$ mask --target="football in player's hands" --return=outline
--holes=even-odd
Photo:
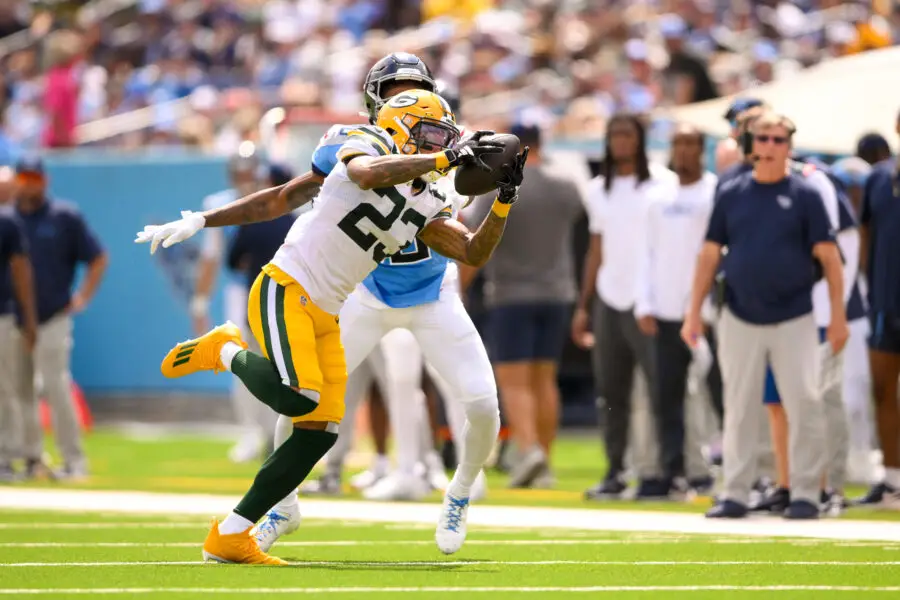
[[[484,154],[480,157],[482,161],[490,170],[486,170],[474,164],[463,164],[457,168],[455,176],[455,187],[457,192],[464,196],[476,196],[488,193],[498,188],[507,175],[503,166],[515,166],[515,161],[519,152],[520,142],[517,136],[510,134],[495,134],[482,136],[480,140],[494,143],[502,146],[498,152]]]

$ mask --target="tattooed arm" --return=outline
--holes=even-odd
[[[485,218],[477,230],[473,233],[459,221],[447,218],[433,220],[419,234],[419,239],[430,248],[447,257],[456,260],[473,267],[481,267],[486,264],[500,240],[506,226],[507,218],[491,211]]]
[[[310,171],[280,186],[265,189],[243,197],[222,207],[204,212],[205,227],[219,227],[239,225],[271,220],[286,214],[313,199],[318,193],[324,178]]]
[[[346,157],[347,171],[348,177],[359,187],[364,190],[388,187],[408,182],[437,168],[437,154],[401,155],[391,155],[375,157],[362,154]]]

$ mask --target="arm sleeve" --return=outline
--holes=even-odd
[[[603,233],[605,217],[604,211],[606,196],[603,186],[603,179],[599,177],[594,179],[589,187],[585,203],[588,215],[589,223],[588,222],[589,230],[592,235],[599,235]]]
[[[659,203],[652,203],[648,209],[647,216],[647,232],[643,246],[638,249],[638,256],[636,278],[636,297],[634,313],[637,318],[654,314],[655,302],[654,284],[652,275],[654,271],[653,266],[655,258],[655,242],[659,226],[659,214],[661,207]]]
[[[728,194],[717,192],[705,237],[706,241],[714,242],[722,246],[727,246],[728,244],[726,209],[728,201]]]
[[[835,240],[835,227],[832,226],[830,218],[825,208],[825,203],[818,190],[809,187],[799,192],[802,196],[801,200],[805,203],[805,208],[807,219],[808,232],[810,248],[816,244]]]
[[[27,239],[23,229],[17,219],[0,217],[0,260],[9,261],[13,256],[27,254],[28,250]]]
[[[823,171],[817,169],[808,178],[808,182],[820,195],[830,223],[832,227],[835,231],[839,230],[840,223],[837,191],[834,185]]]
[[[89,227],[80,214],[75,213],[73,216],[76,233],[76,257],[78,261],[88,263],[93,262],[97,257],[103,253],[103,248],[94,232]]]

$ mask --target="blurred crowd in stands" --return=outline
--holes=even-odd
[[[320,108],[340,114],[357,113],[361,80],[372,62],[389,51],[415,51],[436,71],[435,75],[459,90],[467,120],[510,114],[548,127],[564,137],[600,136],[608,117],[618,109],[639,112],[731,94],[759,82],[768,82],[832,57],[900,43],[900,4],[894,0],[843,2],[832,0],[434,0],[6,0],[0,4],[0,164],[19,148],[68,147],[86,142],[131,147],[158,144],[194,146],[229,153],[240,132],[255,127],[265,108],[278,105]],[[143,114],[83,133],[78,125],[147,108]]]

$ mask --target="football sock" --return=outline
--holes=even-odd
[[[243,532],[254,525],[254,523],[243,517],[233,512],[227,516],[223,522],[219,524],[219,531],[220,535],[231,535]]]
[[[274,449],[279,448],[292,434],[294,430],[292,419],[283,415],[279,415],[274,432]],[[295,488],[288,493],[275,507],[281,513],[297,511],[298,507],[297,489]]]
[[[281,376],[273,363],[264,357],[246,350],[242,350],[234,355],[230,363],[230,369],[244,384],[255,397],[273,409],[277,413],[291,417],[298,417],[312,412],[318,405],[318,399],[313,399],[283,384]]]
[[[462,434],[462,454],[460,462],[452,482],[452,488],[455,493],[468,495],[469,491],[490,455],[496,441],[500,426],[500,418],[497,397],[471,401],[465,403],[466,420]]]
[[[333,445],[337,438],[337,434],[321,430],[295,429],[291,436],[269,456],[258,472],[251,487],[235,508],[233,512],[254,523],[260,520],[268,510],[274,506],[305,479],[316,464]]]

